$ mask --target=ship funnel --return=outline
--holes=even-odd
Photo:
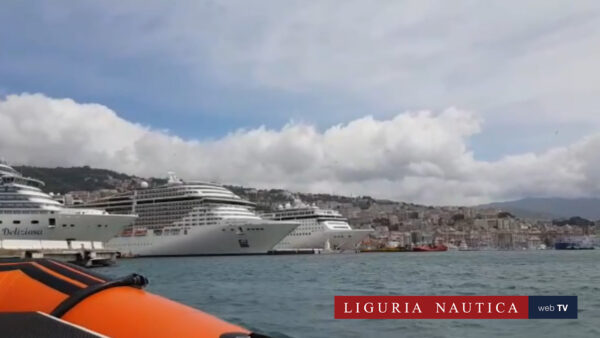
[[[178,178],[174,172],[168,172],[168,179],[167,183],[170,184],[179,184],[183,182]]]

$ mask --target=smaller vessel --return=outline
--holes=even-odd
[[[459,249],[459,247],[451,243],[447,243],[448,251],[458,251]]]
[[[330,241],[328,238],[326,242],[325,241],[324,251],[327,252],[331,252],[333,251],[331,245]]]
[[[438,244],[436,245],[422,245],[413,247],[413,252],[428,252],[447,251],[448,247],[442,244]]]
[[[569,237],[560,239],[555,242],[555,250],[590,250],[594,249],[594,245],[592,240],[586,236],[582,236],[580,237]]]

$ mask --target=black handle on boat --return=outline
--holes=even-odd
[[[84,289],[78,290],[62,302],[52,311],[51,315],[59,318],[79,303],[88,297],[99,292],[110,288],[124,286],[129,286],[139,288],[144,288],[149,282],[147,278],[141,275],[135,273],[124,277],[103,283],[90,286]]]

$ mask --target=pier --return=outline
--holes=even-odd
[[[0,257],[9,258],[50,258],[75,264],[86,267],[107,266],[115,264],[117,257],[117,251],[112,249],[105,248],[102,242],[93,241],[39,240],[6,239],[0,241]]]
[[[334,249],[312,248],[301,248],[297,249],[277,249],[268,251],[268,255],[292,255],[315,254],[323,254],[344,253],[356,253],[360,251],[356,250],[341,250],[337,249],[333,250]]]
[[[309,254],[320,254],[324,252],[324,250],[322,249],[315,248],[313,249],[309,248],[306,248],[302,249],[280,249],[267,251],[269,255],[290,255]]]

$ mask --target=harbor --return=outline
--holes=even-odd
[[[21,338],[398,338],[600,337],[600,156],[600,1],[349,1],[48,1],[0,1],[0,337]]]
[[[321,194],[297,194],[285,191],[265,192],[239,187],[227,187],[217,183],[181,179],[171,172],[165,181],[154,184],[142,179],[123,180],[115,191],[71,191],[61,194],[43,192],[44,182],[21,174],[4,161],[0,166],[2,174],[3,198],[0,207],[3,212],[2,224],[13,225],[2,229],[2,255],[18,257],[55,257],[86,266],[113,265],[117,257],[268,254],[273,255],[390,252],[466,251],[571,249],[594,248],[597,244],[595,223],[579,218],[559,222],[530,221],[495,208],[431,207],[373,199],[365,196],[351,198]]]

